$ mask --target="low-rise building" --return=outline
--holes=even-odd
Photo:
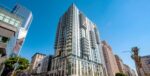
[[[146,55],[148,56],[142,56],[141,58],[142,68],[147,76],[150,76],[150,55]],[[145,74],[141,75],[144,76],[144,75]]]
[[[53,56],[51,55],[49,56],[47,56],[40,61],[37,69],[37,75],[42,76],[46,76],[47,74],[51,69],[51,64]]]
[[[135,71],[128,66],[129,65],[124,64],[125,75],[126,74],[128,76],[136,76]]]
[[[121,73],[123,73],[127,75],[128,76],[136,76],[136,75],[135,71],[128,66],[129,65],[124,64],[121,58],[117,55],[115,55],[115,57],[119,71]]]
[[[37,69],[39,66],[40,61],[44,58],[46,57],[46,55],[41,53],[35,53],[32,57],[30,68],[31,69],[29,69],[31,73],[36,73]]]

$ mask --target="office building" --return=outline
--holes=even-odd
[[[105,42],[107,41],[102,41],[102,46],[104,58],[107,70],[108,76],[115,76],[116,73],[119,73],[119,71],[115,57],[112,51],[112,48]]]
[[[32,13],[32,12],[23,6],[19,4],[16,4],[14,8],[13,8],[11,12],[14,14],[16,14],[16,15],[21,17],[22,19],[22,24],[19,30],[16,44],[13,50],[14,50],[14,55],[17,55],[18,53],[21,49],[25,40],[26,36],[28,32],[28,30],[32,21],[33,18]]]
[[[28,10],[28,9],[24,7],[19,4],[18,4],[11,10],[12,9],[7,9],[2,6],[1,7],[1,13],[2,11],[1,15],[1,19],[3,19],[3,20],[11,25],[14,25],[15,26],[17,30],[13,33],[15,33],[15,36],[14,37],[10,39],[8,44],[10,44],[8,48],[9,51],[7,51],[7,54],[10,54],[7,56],[16,56],[20,50],[22,46],[23,43],[28,31],[28,29],[32,21],[32,12]],[[7,31],[6,33],[2,33],[5,34],[7,35]],[[0,31],[1,33],[3,30]],[[4,20],[3,18],[4,16]],[[11,48],[11,52],[10,50]],[[3,14],[4,13],[6,14]],[[7,15],[9,16],[6,16]],[[12,19],[13,18],[15,19]]]
[[[23,18],[23,22],[21,27],[25,28],[26,30],[29,29],[31,23],[33,18],[32,13],[30,10],[23,6],[19,4],[16,4],[12,11],[11,12]]]
[[[1,6],[0,7],[0,52],[1,56],[0,56],[1,58],[6,57],[10,57],[12,55],[13,51],[13,49],[15,45],[17,39],[16,36],[17,38],[17,33],[18,33],[20,26],[21,28],[22,22],[22,18],[12,13],[7,9]],[[0,61],[2,60],[4,59],[0,59]]]
[[[103,69],[104,69],[102,61],[103,60],[100,53],[101,53],[102,50],[100,44],[101,46],[101,43],[99,37],[97,28],[95,24],[91,21],[90,21],[73,3],[60,19],[58,25],[56,36],[55,47],[55,55],[53,59],[52,58],[52,63],[51,70],[48,74],[50,75],[48,76],[104,76]]]
[[[13,52],[13,49],[15,45],[17,39],[17,35],[20,27],[21,27],[22,22],[22,18],[12,13],[6,8],[2,6],[0,6],[0,75],[1,75],[4,69],[4,64],[3,64],[6,59],[12,56]]]
[[[18,49],[19,52],[19,49],[18,47],[22,47],[22,45],[20,45],[24,42],[22,42],[23,40],[21,36],[22,36],[26,37],[23,35],[26,35],[27,30],[22,32],[19,31],[23,29],[22,25],[23,26],[25,22],[24,17],[30,17],[22,13],[22,16],[17,14],[17,13],[11,11],[11,9],[8,9],[2,6],[0,6],[0,74],[2,73],[4,68],[3,65],[4,67],[3,63],[7,58],[12,57],[17,55],[16,51],[14,51],[14,50]],[[17,46],[15,45],[18,44]],[[23,12],[23,9],[22,10]],[[27,24],[27,21],[26,22]]]
[[[150,55],[146,55],[148,56],[143,56],[141,57],[142,69],[143,69],[145,74],[146,74],[146,76],[150,76]],[[145,76],[143,73],[142,72],[142,76]]]

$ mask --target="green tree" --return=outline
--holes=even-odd
[[[116,73],[116,75],[114,76],[127,76],[123,73]]]
[[[10,69],[10,70],[14,69],[14,64],[18,62],[17,61],[19,58],[17,70],[23,70],[27,69],[27,68],[29,65],[29,60],[26,59],[21,57],[12,57],[8,59],[5,61],[5,63],[6,67]]]

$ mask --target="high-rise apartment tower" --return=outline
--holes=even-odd
[[[80,11],[78,9],[73,3],[60,19],[59,22],[57,30],[55,45],[55,56],[52,60],[52,65],[51,70],[49,73],[50,76],[105,76],[103,70],[104,69],[103,66],[102,62],[103,58],[101,53],[102,51],[101,44],[99,36],[98,30],[95,23],[92,22]]]

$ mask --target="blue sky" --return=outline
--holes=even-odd
[[[134,63],[132,59],[130,57],[130,52],[123,52],[126,51],[130,51],[132,46],[138,46],[140,49],[140,55],[150,55],[150,4],[150,0],[0,0],[0,4],[6,7],[11,9],[16,3],[19,3],[32,11],[34,17],[26,39],[26,41],[23,47],[21,52],[21,56],[31,59],[32,55],[37,52],[40,52],[48,55],[54,53],[54,49],[53,48],[55,37],[56,29],[58,22],[59,18],[67,9],[70,5],[74,2],[81,11],[92,21],[97,24],[98,27],[100,31],[100,35],[102,40],[106,40],[109,43],[113,50],[114,54],[117,54],[123,59],[124,63],[128,64],[130,67],[135,68]]]

